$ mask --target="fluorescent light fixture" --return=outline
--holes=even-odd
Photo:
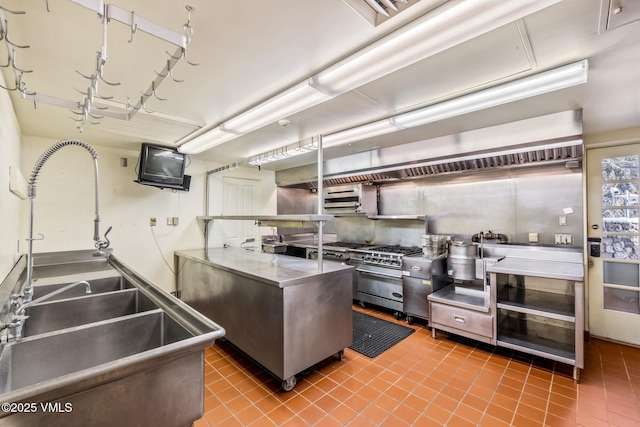
[[[178,147],[178,150],[183,153],[190,154],[197,154],[226,142],[237,137],[237,135],[222,131],[219,126],[211,130],[210,130],[205,133],[200,135]]]
[[[237,116],[225,122],[221,125],[221,129],[225,131],[240,134],[247,133],[311,107],[323,102],[330,98],[330,96],[318,91],[312,87],[305,81],[289,89]]]
[[[250,164],[256,166],[299,155],[305,153],[317,150],[318,146],[312,141],[306,144],[300,142],[283,147],[278,148],[252,157],[246,162]]]
[[[311,78],[312,85],[328,93],[335,95],[351,90],[419,61],[479,36],[556,3],[561,0],[517,0],[507,1],[485,0],[453,0],[438,8],[319,73]]]
[[[400,130],[394,123],[393,119],[389,118],[342,131],[323,136],[323,148],[342,145],[372,137],[382,135]]]
[[[588,66],[587,59],[527,77],[456,98],[416,110],[394,116],[395,124],[401,129],[422,125],[449,118],[539,95],[581,84],[587,82]]]

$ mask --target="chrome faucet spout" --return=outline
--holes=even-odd
[[[36,194],[36,186],[39,173],[46,162],[53,154],[62,148],[68,146],[78,146],[87,150],[93,159],[94,169],[95,203],[94,230],[93,240],[95,241],[98,254],[103,255],[102,249],[108,247],[108,240],[104,241],[100,240],[99,224],[100,220],[99,209],[98,174],[98,155],[95,149],[88,144],[79,140],[69,139],[57,142],[42,154],[34,166],[29,182],[28,192],[30,217],[29,220],[29,226],[27,270],[27,279],[24,293],[30,300],[33,284],[33,235],[34,201]]]
[[[36,299],[20,305],[17,308],[15,312],[16,315],[22,315],[26,309],[35,304],[37,304],[45,301],[72,288],[80,285],[84,285],[86,294],[91,294],[91,287],[89,282],[85,281],[78,281],[65,286]]]

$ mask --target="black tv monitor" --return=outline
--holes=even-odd
[[[162,188],[170,188],[184,190],[188,190],[188,185],[185,189],[185,177],[186,155],[178,152],[175,148],[162,146],[148,143],[143,143],[141,148],[140,159],[140,163],[137,182],[142,184],[155,186]]]

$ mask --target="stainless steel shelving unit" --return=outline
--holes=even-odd
[[[568,364],[574,366],[574,379],[579,380],[579,370],[584,367],[584,272],[582,263],[514,258],[507,258],[490,267],[491,305],[496,308],[494,323],[496,345],[516,350]]]

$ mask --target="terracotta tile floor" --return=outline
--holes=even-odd
[[[279,382],[225,342],[218,342],[205,352],[205,416],[195,423],[195,427],[218,426],[394,426],[574,426],[640,426],[640,349],[596,339],[585,345],[585,366],[578,385],[571,378],[571,367],[488,346],[441,333],[434,340],[426,327],[414,323],[415,333],[373,360],[346,348],[344,361],[328,360],[308,372],[291,392],[282,392]],[[357,310],[396,322],[391,314],[353,307]]]

